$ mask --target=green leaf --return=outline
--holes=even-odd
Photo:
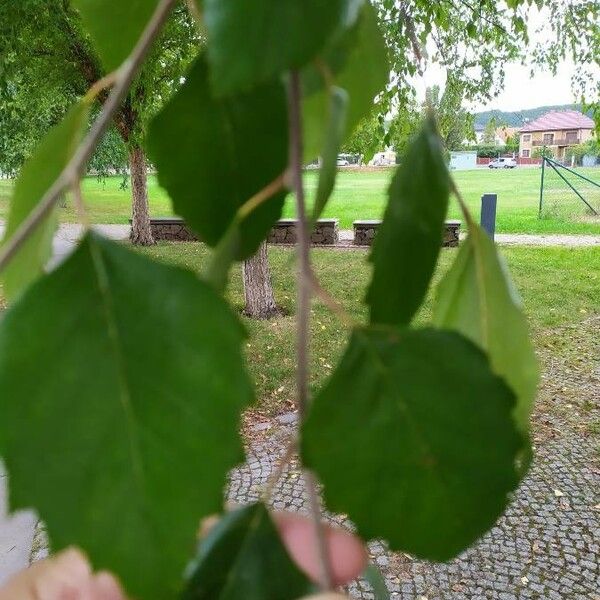
[[[302,455],[306,465],[317,473],[324,487],[324,495],[328,509],[348,515],[364,539],[381,538],[387,540],[392,550],[401,550],[426,559],[441,561],[450,559],[466,548],[490,528],[506,507],[509,493],[518,485],[514,459],[524,443],[511,418],[514,401],[513,393],[490,369],[485,355],[473,344],[457,333],[426,329],[418,331],[356,331],[341,363],[328,383],[315,400],[303,429]]]
[[[350,6],[355,5],[355,0],[204,0],[204,17],[209,39],[208,54],[211,67],[211,82],[214,89],[220,96],[250,89],[256,85],[274,78],[291,69],[298,69],[315,57],[334,33],[345,24]]]
[[[493,370],[511,386],[517,397],[515,416],[521,431],[529,432],[529,419],[536,393],[539,377],[539,368],[519,298],[506,267],[489,237],[478,225],[472,223],[469,236],[462,246],[452,267],[438,287],[433,319],[435,325],[460,332],[488,353]]]
[[[363,8],[357,31],[358,39],[349,57],[345,67],[336,77],[336,84],[347,90],[351,98],[348,116],[348,133],[352,132],[361,119],[372,111],[375,97],[384,90],[389,78],[389,66],[385,42],[378,23],[377,12],[370,3],[366,2]]]
[[[314,586],[292,561],[283,544],[266,507],[262,504],[253,504],[224,516],[201,544],[197,557],[188,570],[190,574],[187,588],[181,600],[294,600],[314,592]]]
[[[54,551],[76,544],[87,552],[96,568],[116,572],[132,597],[163,600],[176,597],[200,518],[220,511],[227,472],[244,458],[238,431],[241,411],[251,402],[253,392],[241,358],[242,327],[221,298],[190,272],[158,264],[90,233],[64,265],[35,284],[3,318],[0,324],[0,450],[10,475],[10,503],[13,510],[34,506],[46,524]]]
[[[328,200],[334,188],[337,174],[337,157],[344,133],[348,103],[348,95],[344,89],[333,87],[331,91],[329,120],[326,135],[326,139],[321,158],[322,159],[316,196],[313,212],[313,221],[317,220],[323,211]]]
[[[157,167],[159,182],[171,196],[175,212],[183,217],[191,228],[195,230],[206,243],[213,247],[217,245],[233,221],[239,208],[284,172],[287,166],[288,146],[286,95],[282,82],[274,82],[260,86],[250,93],[217,100],[213,98],[208,85],[208,68],[204,58],[200,58],[191,69],[184,85],[152,123],[148,143],[150,154]],[[239,247],[236,258],[243,259],[253,255],[273,224],[280,216],[286,192],[280,191],[258,206],[242,223]]]
[[[109,72],[116,70],[129,55],[135,46],[158,5],[158,0],[71,0],[72,4],[80,13],[84,26],[90,34],[93,39],[105,69]]]
[[[347,91],[350,98],[347,114],[344,140],[348,138],[362,119],[373,110],[375,97],[384,90],[389,76],[389,69],[385,42],[378,25],[376,11],[370,3],[366,2],[362,8],[358,21],[346,30],[324,53],[321,59],[333,75],[334,84]],[[303,76],[306,97],[304,103],[304,123],[305,159],[308,163],[322,153],[326,141],[325,134],[329,111],[329,95],[323,87],[322,74],[313,66],[304,69]]]
[[[390,594],[383,576],[379,568],[373,564],[369,564],[361,576],[368,582],[372,589],[375,600],[390,600]]]
[[[447,212],[449,192],[449,178],[433,117],[429,116],[426,120],[420,133],[411,144],[392,182],[389,192],[389,200],[383,222],[379,229],[370,258],[374,266],[372,281],[368,291],[367,300],[371,310],[371,323],[401,325],[409,323],[425,297],[442,245],[444,223]]]
[[[87,127],[89,112],[89,105],[82,101],[71,108],[63,120],[49,132],[23,167],[19,178],[16,183],[10,206],[4,241],[8,241],[33,210],[67,165],[84,135]],[[11,300],[15,299],[25,288],[41,274],[51,254],[53,237],[57,224],[56,212],[53,212],[41,222],[4,270],[2,275],[5,296]]]

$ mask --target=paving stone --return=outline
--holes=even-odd
[[[593,447],[581,441],[562,438],[539,448],[531,470],[517,492],[504,517],[473,547],[453,561],[442,565],[409,559],[405,554],[391,554],[381,542],[369,544],[371,558],[382,570],[394,599],[413,600],[421,595],[433,600],[455,600],[484,598],[488,600],[585,600],[600,592],[598,584],[598,544],[593,534],[598,526],[599,515],[592,507],[599,503],[600,478],[592,466]],[[229,495],[232,500],[242,503],[256,500],[275,465],[294,426],[291,418],[288,423],[279,424],[280,432],[270,436],[268,442],[251,446],[249,463],[231,473]],[[272,501],[273,507],[306,512],[306,497],[302,475],[292,469],[287,471],[278,484]],[[367,583],[359,580],[350,586],[348,592],[354,598],[365,600],[374,597]],[[569,494],[570,508],[565,511],[554,494],[555,488]],[[344,518],[334,518],[335,522],[348,527],[352,525]],[[526,585],[521,581],[525,575],[527,579]]]

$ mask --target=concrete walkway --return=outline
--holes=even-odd
[[[33,542],[35,528],[37,521],[36,514],[28,510],[8,516],[8,484],[6,475],[0,462],[0,586],[14,573],[19,571],[28,566]]]
[[[494,240],[500,245],[516,245],[546,247],[551,246],[576,247],[581,247],[600,246],[600,235],[574,234],[529,234],[497,233]],[[350,246],[355,248],[357,247],[352,245],[353,237],[353,230],[340,230],[339,234],[340,240],[340,246]],[[466,238],[466,231],[461,232],[461,239]]]
[[[0,462],[0,586],[13,574],[28,566],[31,554],[37,520],[37,516],[32,511],[24,511],[8,516],[8,479]],[[58,264],[74,249],[77,241],[81,237],[83,229],[80,225],[62,224],[53,241],[53,255],[51,264]],[[105,236],[115,240],[127,239],[129,232],[129,226],[111,225],[101,225],[93,227]],[[3,235],[4,225],[0,222],[0,235]]]
[[[501,245],[549,246],[581,247],[594,246],[600,246],[600,235],[587,235],[583,234],[577,235],[555,234],[496,234],[495,241]]]

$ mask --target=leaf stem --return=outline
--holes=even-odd
[[[277,465],[269,477],[262,493],[262,498],[265,503],[270,500],[277,484],[287,467],[291,462],[297,450],[298,444],[295,435],[288,443],[284,453],[279,460]]]
[[[297,273],[298,303],[297,318],[297,365],[296,378],[299,419],[300,428],[306,416],[309,403],[308,378],[310,306],[312,287],[312,271],[310,261],[310,242],[302,175],[303,153],[301,101],[301,88],[299,72],[294,70],[290,74],[288,95],[290,140],[290,168],[296,200],[298,247],[299,263]],[[321,570],[320,585],[323,590],[333,590],[332,574],[314,476],[305,469],[305,479],[308,495],[311,516],[313,520],[317,543],[316,549]]]
[[[469,228],[469,230],[472,230],[475,223],[468,207],[453,177],[449,176],[450,189],[453,193],[457,199],[461,210]]]
[[[240,241],[240,228],[245,220],[251,213],[277,193],[284,189],[286,184],[286,173],[282,173],[275,179],[242,205],[238,210],[225,233],[214,250],[203,277],[218,293],[222,294],[227,286],[230,266],[238,254]]]
[[[100,140],[108,128],[113,117],[123,101],[136,74],[152,44],[169,15],[171,9],[178,0],[160,0],[154,13],[133,50],[114,75],[114,86],[93,126],[61,173],[39,202],[0,251],[0,271],[5,267],[36,228],[51,211],[59,200],[63,192],[81,175]],[[108,82],[101,80],[103,86]]]
[[[90,228],[91,223],[83,199],[81,184],[81,179],[79,177],[71,183],[71,189],[77,214],[80,222],[86,233]]]
[[[314,293],[321,302],[346,326],[351,329],[358,327],[359,323],[348,313],[339,301],[326,290],[322,286],[314,271],[311,271],[311,285]]]
[[[275,179],[247,201],[239,208],[236,215],[236,219],[240,222],[247,217],[262,204],[279,192],[285,187],[286,173],[283,173]]]

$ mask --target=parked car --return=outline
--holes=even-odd
[[[492,161],[488,165],[490,169],[507,168],[513,168],[517,167],[517,161],[513,158],[504,158],[500,157],[502,158],[497,158]]]
[[[377,152],[369,163],[370,166],[392,166],[396,164],[396,153],[392,151]]]
[[[340,157],[338,157],[337,160],[337,166],[340,167],[345,166],[349,166],[349,161],[344,158]]]

